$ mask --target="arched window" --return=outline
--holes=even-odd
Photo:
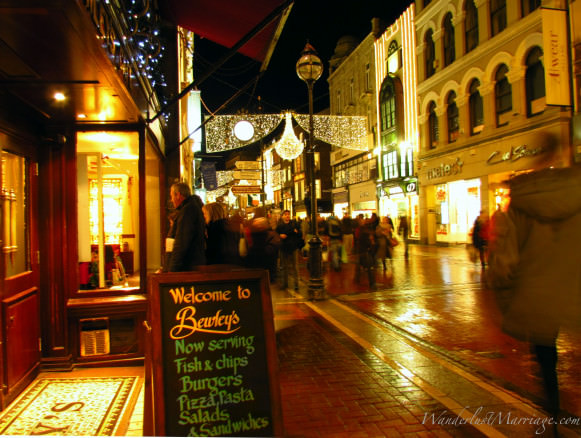
[[[439,139],[438,120],[435,110],[436,106],[435,102],[431,101],[428,107],[428,124],[429,148],[432,149],[436,147],[438,143]]]
[[[499,33],[506,28],[507,21],[506,16],[506,0],[491,0],[490,6],[491,10],[491,27],[492,37]]]
[[[541,0],[521,0],[521,4],[522,14],[523,17],[527,15],[533,11],[539,8],[541,4]]]
[[[476,48],[479,42],[478,29],[478,12],[473,0],[467,0],[465,6],[465,37],[466,51],[467,53]]]
[[[448,142],[450,143],[455,142],[459,135],[459,113],[458,108],[456,104],[456,92],[451,91],[447,99],[447,114],[448,136]]]
[[[452,13],[447,13],[444,19],[443,26],[444,59],[444,67],[450,65],[455,59],[455,44],[454,29],[452,21]]]
[[[432,76],[435,72],[435,45],[433,39],[433,32],[430,28],[426,33],[424,39],[425,48],[424,50],[426,79]]]
[[[391,77],[387,77],[382,85],[380,93],[380,104],[381,136],[382,144],[386,145],[390,143],[388,139],[389,135],[396,127],[396,98],[395,85],[393,80]]]
[[[545,88],[544,67],[542,61],[542,50],[538,47],[534,47],[527,57],[526,64],[527,68],[525,77],[526,85],[527,115],[528,116],[534,115],[540,113],[544,110],[545,102]]]
[[[512,89],[507,77],[508,68],[505,64],[501,64],[497,70],[495,77],[495,102],[497,126],[503,126],[507,124],[506,116],[512,108]]]
[[[471,82],[469,89],[469,99],[470,121],[470,131],[471,135],[475,135],[480,133],[483,129],[484,121],[483,101],[479,91],[480,82],[476,79]]]

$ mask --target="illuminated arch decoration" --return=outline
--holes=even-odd
[[[206,135],[206,151],[210,153],[226,151],[242,147],[260,140],[272,132],[283,120],[286,114],[268,114],[256,115],[242,114],[240,115],[230,115],[216,116],[205,125]],[[313,115],[313,128],[315,140],[320,140],[337,147],[364,151],[368,151],[367,128],[367,117],[359,116]],[[234,128],[239,121],[248,121],[254,126],[254,134],[248,141],[242,141],[234,135]],[[309,133],[309,115],[303,114],[292,114],[293,118],[305,132]]]

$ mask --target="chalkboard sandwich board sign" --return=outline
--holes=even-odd
[[[273,315],[267,271],[243,269],[213,266],[199,272],[168,273],[149,276],[150,309],[149,314],[151,344],[147,367],[150,371],[152,380],[151,390],[152,428],[151,434],[171,436],[283,436],[283,432]]]

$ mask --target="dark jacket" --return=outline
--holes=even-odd
[[[238,265],[241,261],[238,255],[238,248],[240,233],[232,230],[229,220],[225,218],[210,222],[207,226],[206,257],[207,264],[231,264]]]
[[[247,237],[248,249],[248,253],[245,259],[245,266],[252,268],[261,268],[269,270],[271,282],[276,278],[276,271],[278,252],[280,245],[280,239],[277,233],[271,229],[266,218],[260,217],[252,220],[250,224]]]
[[[291,253],[296,250],[300,247],[299,243],[301,239],[302,234],[297,224],[293,221],[291,221],[287,224],[282,221],[277,225],[276,231],[279,235],[284,234],[288,237],[284,238],[286,239],[280,238],[281,242],[281,251],[287,253]]]
[[[200,206],[195,202],[194,198],[190,196],[181,203],[176,210],[177,214],[170,233],[175,239],[172,252],[169,258],[168,271],[173,272],[191,271],[197,266],[204,265],[206,261],[205,254],[205,220]]]

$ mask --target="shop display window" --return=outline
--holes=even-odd
[[[138,156],[138,134],[133,132],[79,132],[77,136],[77,166],[78,230],[79,290],[132,290],[139,287],[138,238],[139,229]]]

